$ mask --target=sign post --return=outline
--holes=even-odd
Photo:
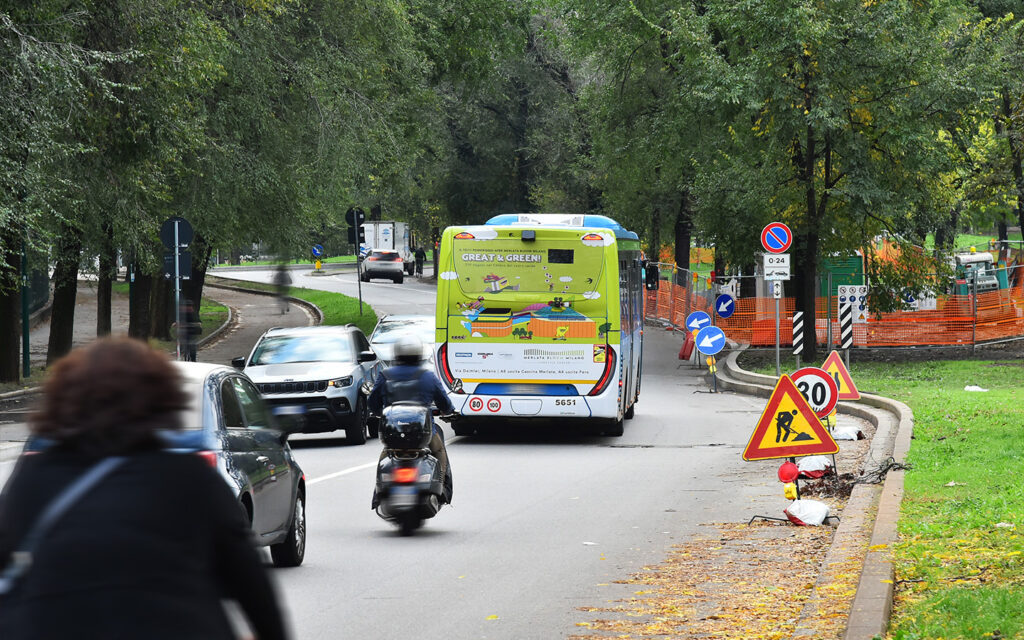
[[[165,256],[165,278],[173,277],[174,283],[176,340],[176,356],[178,360],[182,360],[182,336],[186,329],[182,326],[181,307],[181,280],[190,276],[182,273],[181,262],[184,256],[191,257],[189,252],[182,252],[181,249],[188,247],[194,236],[193,228],[188,221],[183,218],[175,216],[165,220],[160,229],[160,237],[165,247],[173,252],[170,256]],[[167,258],[171,258],[173,265],[173,269],[167,269]]]
[[[764,257],[764,278],[766,282],[772,282],[775,301],[776,365],[776,375],[781,376],[780,335],[780,300],[782,296],[782,281],[790,280],[790,266],[789,255],[785,253],[792,245],[793,235],[789,227],[782,222],[772,222],[765,226],[761,233],[761,243],[767,253]]]

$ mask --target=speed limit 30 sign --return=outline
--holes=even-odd
[[[830,414],[835,407],[838,400],[839,391],[836,382],[825,370],[815,367],[804,367],[793,373],[791,378],[796,387],[818,417],[822,418]]]

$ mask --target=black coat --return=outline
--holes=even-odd
[[[223,479],[196,455],[146,451],[132,456],[85,495],[56,522],[34,555],[33,564],[11,595],[0,597],[0,636],[4,640],[86,638],[208,639],[234,638],[220,598],[237,599],[260,640],[285,638],[283,621],[269,578],[253,545],[247,521]],[[94,462],[76,453],[52,450],[23,458],[0,496],[0,567],[6,565],[13,550],[50,500]]]

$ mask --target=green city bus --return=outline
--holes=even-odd
[[[459,414],[453,422],[455,433],[469,433],[496,420],[549,418],[578,420],[589,431],[621,436],[624,419],[632,418],[640,390],[644,309],[644,270],[638,237],[608,217],[593,215],[507,214],[496,216],[483,225],[450,227],[444,231],[439,248],[435,366]]]

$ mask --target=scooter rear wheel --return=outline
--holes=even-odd
[[[410,536],[420,527],[421,523],[420,518],[413,515],[407,515],[400,518],[399,523],[400,534],[403,536]]]

